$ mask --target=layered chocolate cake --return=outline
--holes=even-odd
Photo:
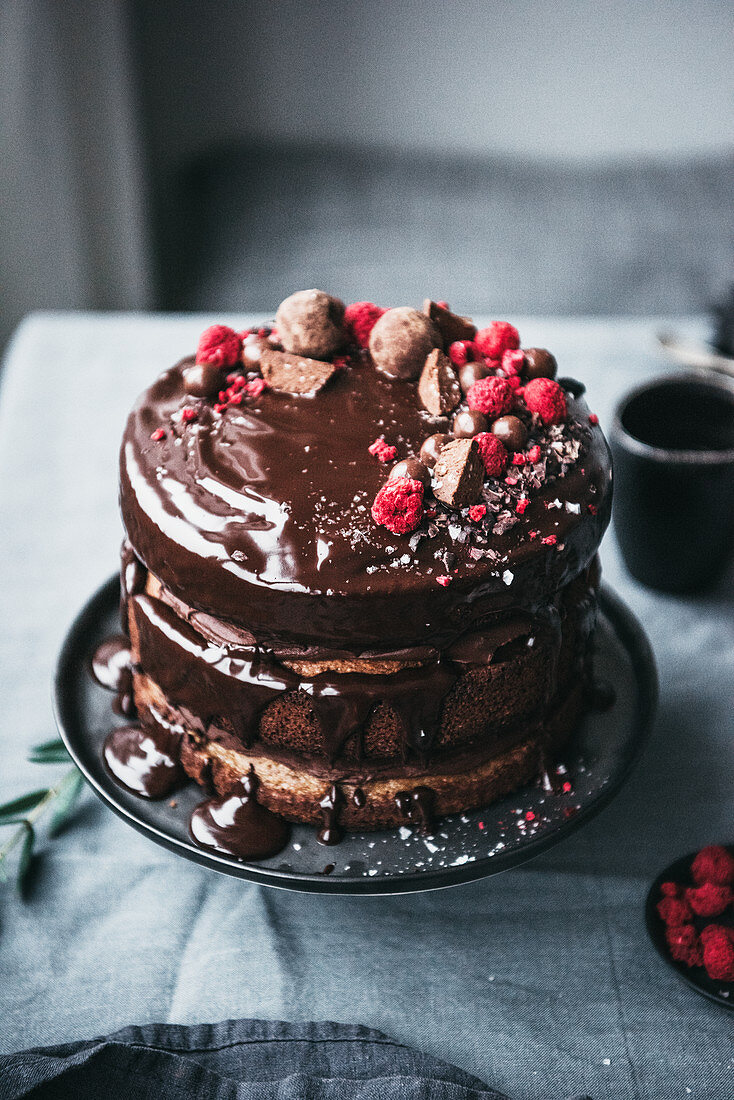
[[[144,730],[165,734],[188,774],[224,798],[233,791],[288,820],[319,824],[324,841],[336,839],[340,827],[357,830],[426,822],[429,817],[481,806],[540,775],[550,757],[570,737],[587,703],[598,581],[596,552],[609,518],[612,481],[608,448],[577,382],[555,379],[556,361],[546,349],[522,347],[515,327],[497,321],[480,330],[442,303],[426,302],[422,310],[344,303],[320,291],[303,291],[281,303],[274,324],[241,333],[217,324],[203,332],[196,354],[165,371],[142,396],[129,417],[121,450],[121,508],[127,535],[122,553],[123,622],[131,640],[133,697]]]

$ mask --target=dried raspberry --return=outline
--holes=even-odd
[[[467,402],[470,409],[481,412],[491,419],[496,419],[510,412],[514,403],[513,390],[506,380],[496,377],[489,377],[477,380],[470,388],[467,394]]]
[[[518,482],[518,478],[509,476],[504,479],[505,484],[511,486],[515,486]]]
[[[152,432],[150,438],[154,441],[159,441],[165,438],[166,433],[163,428],[158,428]]]
[[[471,521],[477,523],[485,516],[487,510],[485,504],[479,504],[469,507],[468,514]]]
[[[700,933],[701,942],[705,944],[711,939],[722,938],[730,938],[734,943],[734,928],[718,924],[710,923],[703,928]]]
[[[436,582],[443,587],[448,586],[451,582],[452,578],[448,575],[437,575],[436,578]]]
[[[494,477],[499,476],[506,467],[508,458],[507,450],[499,437],[490,432],[477,433],[474,438],[488,475]]]
[[[196,363],[212,363],[221,367],[230,367],[235,365],[240,357],[241,349],[241,338],[233,329],[223,325],[212,325],[203,332],[199,340],[196,356]]]
[[[539,537],[540,533],[538,530],[531,530],[528,534],[529,539],[531,540],[535,540]]]
[[[344,315],[345,326],[352,336],[357,346],[364,349],[368,348],[370,334],[377,321],[387,310],[369,302],[356,302],[347,306]]]
[[[263,392],[268,389],[268,384],[266,380],[262,378],[255,378],[245,383],[244,390],[248,397],[256,398],[260,397]]]
[[[703,943],[703,964],[709,977],[718,981],[734,982],[734,936],[723,931],[707,935]],[[726,932],[731,933],[727,928]]]
[[[691,871],[693,879],[697,883],[709,882],[719,885],[731,885],[734,881],[734,859],[724,847],[713,845],[704,848],[698,853],[692,864]]]
[[[519,376],[524,362],[524,353],[520,350],[507,350],[502,354],[501,365],[501,369],[509,376]]]
[[[461,340],[451,343],[448,349],[448,356],[452,363],[457,367],[461,367],[474,360],[474,345],[472,341],[464,340]]]
[[[520,337],[517,329],[507,322],[495,321],[477,333],[474,342],[479,354],[487,358],[501,360],[505,351],[520,348]]]
[[[721,886],[705,881],[701,886],[694,888],[688,888],[685,892],[685,899],[694,913],[700,916],[710,917],[719,915],[727,908],[734,898],[733,894],[729,886]]]
[[[693,916],[692,910],[686,900],[674,897],[664,897],[656,906],[659,915],[666,925],[674,927],[686,924],[692,920]]]
[[[665,882],[660,885],[661,894],[665,897],[675,897],[673,898],[681,897],[683,893],[683,887],[677,883],[671,882]]]
[[[191,407],[184,407],[181,412],[181,419],[183,423],[189,423],[197,419],[198,413],[198,409]]]
[[[530,448],[527,452],[527,460],[531,463],[535,463],[539,461],[541,457],[541,450],[540,446],[536,444]]]
[[[542,538],[541,543],[544,545],[557,545],[557,536],[554,534]]]
[[[514,452],[511,461],[514,466],[522,467],[526,465],[527,460],[525,455],[521,452]]]
[[[517,500],[515,508],[516,513],[523,515],[530,503],[530,499],[524,497]]]
[[[673,960],[684,962],[689,966],[703,965],[703,955],[701,943],[695,929],[692,924],[684,924],[678,926],[666,928],[665,937]]]
[[[338,370],[344,370],[348,368],[351,364],[351,360],[349,356],[336,356],[332,361],[334,367]]]
[[[511,375],[507,380],[511,388],[518,394],[522,388],[522,382],[519,376]]]
[[[387,481],[379,491],[372,505],[371,514],[375,523],[382,525],[395,534],[405,534],[415,529],[421,521],[423,513],[423,486],[421,482],[410,478],[395,478]]]
[[[588,504],[587,508],[589,513],[594,516],[597,515],[598,510],[596,506],[592,504]]]
[[[450,308],[447,302],[443,300],[440,300],[435,303],[439,306],[439,307],[448,311],[450,311]]]
[[[589,416],[589,423],[593,425],[598,425],[599,421],[597,414],[591,413]]]
[[[562,423],[567,418],[567,406],[565,394],[561,386],[554,380],[543,377],[530,380],[524,387],[523,394],[526,406],[530,411],[538,414],[543,422],[548,425]]]
[[[373,442],[368,448],[369,453],[378,458],[380,462],[385,463],[393,461],[397,455],[397,447],[387,444],[382,436]]]

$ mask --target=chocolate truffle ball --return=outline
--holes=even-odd
[[[320,360],[328,359],[343,348],[347,340],[344,322],[345,305],[342,301],[319,290],[313,289],[294,293],[284,300],[279,307],[276,316],[276,325],[280,342],[285,350],[292,353]]]
[[[217,365],[212,363],[194,364],[185,368],[182,373],[184,389],[188,395],[201,398],[207,398],[216,395],[223,386],[223,373]]]
[[[394,478],[405,477],[419,481],[423,484],[426,489],[430,487],[431,481],[431,475],[427,466],[421,460],[411,457],[394,464],[388,476],[388,481]]]
[[[387,311],[375,324],[369,337],[369,350],[376,368],[390,378],[413,381],[419,377],[427,357],[433,348],[443,346],[440,333],[430,318],[417,310],[407,307],[398,307]]]
[[[486,417],[481,412],[474,410],[464,410],[457,413],[453,420],[452,427],[453,435],[457,438],[469,438],[481,432],[486,432],[488,429],[488,422]]]
[[[469,362],[459,370],[459,380],[462,391],[466,394],[473,384],[477,381],[489,375],[489,368],[482,362]]]
[[[557,370],[557,362],[555,358],[547,349],[538,348],[523,349],[524,359],[522,373],[526,378],[531,379],[540,377],[555,378]]]
[[[527,441],[527,431],[524,424],[517,416],[507,415],[497,419],[493,422],[491,430],[501,441],[509,452],[521,451]]]
[[[448,434],[442,433],[435,433],[426,439],[420,449],[420,459],[423,464],[430,469],[434,467],[436,462],[443,447],[451,438]]]

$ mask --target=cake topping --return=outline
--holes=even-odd
[[[508,322],[494,321],[487,327],[477,332],[474,341],[477,351],[482,357],[494,360],[500,360],[506,350],[513,350],[520,347],[520,338],[518,330]]]
[[[241,347],[241,340],[238,334],[232,329],[223,325],[212,325],[202,333],[197,347],[196,358],[196,363],[211,363],[219,367],[230,367],[235,365],[240,357]]]
[[[366,349],[369,344],[369,337],[376,322],[387,310],[370,302],[357,302],[346,306],[344,320],[348,333],[359,348]]]
[[[369,339],[369,350],[376,368],[392,379],[413,380],[418,378],[432,349],[441,346],[442,342],[439,331],[429,318],[417,310],[407,307],[399,307],[387,311],[375,324]]]
[[[439,348],[434,348],[429,354],[425,361],[418,385],[418,394],[423,405],[433,416],[440,416],[452,411],[458,404],[461,399],[461,391],[457,377],[449,359]]]
[[[699,884],[708,882],[719,885],[734,885],[734,857],[722,846],[712,845],[704,848],[699,852],[693,862],[691,870],[694,881]]]
[[[433,479],[433,492],[436,497],[453,508],[460,508],[476,503],[480,497],[484,474],[484,464],[477,445],[474,439],[455,439],[443,446],[434,468]]]
[[[530,411],[538,414],[545,425],[561,424],[567,418],[567,404],[565,394],[561,386],[556,381],[543,377],[533,379],[524,387],[523,396],[526,406]]]
[[[345,308],[342,301],[320,290],[312,289],[294,293],[282,302],[276,314],[276,325],[279,339],[284,349],[297,355],[315,359],[327,359],[341,350],[346,343]]]
[[[509,349],[503,353],[501,361],[501,371],[510,378],[520,375],[524,362],[524,354],[522,350],[518,349],[513,350]]]
[[[467,394],[467,401],[470,409],[478,410],[493,420],[511,411],[514,404],[514,392],[507,380],[497,377],[489,377],[476,381]]]
[[[686,889],[684,897],[694,913],[700,916],[717,916],[724,912],[734,899],[734,894],[728,885],[719,885],[709,882],[705,882],[698,887]]]
[[[216,395],[220,389],[222,378],[222,373],[219,366],[210,362],[201,362],[186,368],[182,371],[185,392],[191,396],[203,398],[210,398]]]
[[[338,370],[333,363],[320,361],[297,354],[269,348],[263,352],[260,361],[263,377],[274,390],[297,395],[315,395],[325,386]]]
[[[424,489],[429,489],[431,484],[431,474],[429,469],[423,462],[418,459],[411,457],[397,463],[390,472],[389,479],[404,478],[419,481],[423,484]]]
[[[555,358],[547,349],[539,348],[523,348],[524,360],[522,372],[526,378],[531,379],[542,377],[554,379],[557,371],[557,363]]]
[[[520,451],[524,446],[527,439],[527,430],[524,424],[516,415],[506,415],[495,420],[492,425],[492,431],[502,442],[509,451]]]
[[[446,346],[450,345],[457,341],[472,341],[476,331],[476,327],[470,319],[452,313],[444,303],[437,303],[425,298],[423,305],[423,313],[431,319],[439,330]]]
[[[420,449],[420,459],[430,470],[434,467],[441,451],[450,438],[449,434],[443,433],[434,433],[425,440]]]
[[[423,514],[423,485],[421,481],[405,477],[397,477],[388,480],[378,492],[371,509],[372,518],[378,524],[384,526],[394,534],[406,534],[413,530],[420,524]]]
[[[501,475],[507,465],[508,457],[507,451],[500,437],[492,432],[481,432],[475,438],[487,474],[492,477],[497,477]]]
[[[388,463],[394,461],[397,455],[397,448],[393,445],[387,443],[384,439],[384,437],[380,437],[373,442],[368,448],[369,453],[378,458],[381,463]]]
[[[448,348],[448,354],[451,361],[456,367],[462,367],[466,365],[474,359],[474,346],[472,341],[468,340],[459,340],[451,343]]]
[[[489,375],[489,369],[484,362],[469,362],[460,368],[459,373],[459,382],[463,393],[466,394],[477,381]]]
[[[470,409],[466,409],[458,412],[454,418],[452,424],[452,432],[455,437],[460,438],[469,438],[481,432],[486,432],[489,426],[487,419],[484,414],[476,410]]]

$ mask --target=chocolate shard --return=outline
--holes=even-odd
[[[475,503],[480,499],[484,475],[484,465],[475,438],[464,438],[451,441],[442,450],[434,468],[432,487],[434,496],[453,508],[461,508]]]
[[[462,393],[457,376],[449,359],[439,348],[432,350],[426,359],[418,384],[418,393],[424,407],[434,416],[441,416],[453,410],[460,402]]]
[[[438,328],[447,347],[453,342],[461,340],[473,340],[477,330],[471,319],[455,314],[429,299],[425,299],[423,305],[423,311],[434,323]]]
[[[308,358],[292,353],[270,349],[265,349],[260,356],[260,368],[263,376],[273,390],[299,395],[312,395],[318,393],[329,381],[338,370],[332,363]]]

